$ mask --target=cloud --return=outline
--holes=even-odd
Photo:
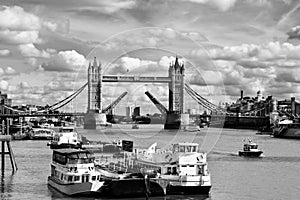
[[[174,63],[176,59],[174,56],[165,56],[161,57],[161,58],[158,63],[160,63],[158,64],[164,67],[169,67],[171,63]],[[185,59],[181,58],[178,59],[179,63],[185,63]]]
[[[25,44],[19,45],[19,49],[22,55],[26,57],[39,57],[48,58],[50,57],[50,53],[44,50],[40,50],[36,48],[34,44],[30,43],[31,44]]]
[[[10,53],[10,51],[6,49],[2,49],[4,50],[0,50],[0,56],[8,56]]]
[[[189,1],[194,3],[205,4],[210,5],[216,7],[222,11],[226,11],[233,7],[235,5],[236,1],[237,0],[186,0],[184,1]]]
[[[8,81],[4,80],[0,80],[0,89],[3,90],[7,90],[9,85]]]
[[[70,72],[75,72],[79,70],[80,70],[81,67],[87,67],[88,65],[88,63],[84,56],[78,53],[77,51],[73,50],[69,50],[67,51],[61,51],[57,54],[56,55],[51,57],[48,62],[43,63],[41,67],[46,71]]]
[[[144,73],[142,74],[148,73],[148,74],[158,70],[161,69],[156,61],[147,60],[143,60],[143,59],[125,56],[123,56],[108,68],[108,73],[111,74],[125,74],[125,73],[129,74],[140,73]]]
[[[8,74],[16,74],[16,73],[15,69],[11,68],[12,67],[8,67],[5,69],[5,73]]]
[[[0,30],[0,40],[3,41],[4,44],[20,44],[37,43],[41,43],[42,41],[39,37],[39,32],[34,30],[26,31],[12,31],[8,29],[4,29],[6,30]]]
[[[7,6],[1,6],[0,9],[0,27],[3,28],[11,29],[16,30],[36,30],[40,29],[41,25],[40,19],[36,16],[25,11],[22,7],[16,6],[9,7]]]
[[[99,9],[101,12],[101,10],[107,13],[114,13],[122,9],[129,9],[135,7],[136,3],[134,0],[128,0],[124,1],[118,0],[111,0],[107,1],[107,0],[105,1],[99,1],[98,3],[100,7]]]

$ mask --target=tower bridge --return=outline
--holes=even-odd
[[[102,95],[103,93],[103,82],[117,82],[154,83],[167,83],[169,88],[169,107],[166,118],[165,129],[178,129],[181,125],[189,123],[188,122],[187,114],[184,114],[184,99],[185,77],[185,73],[184,63],[180,64],[177,57],[176,58],[175,62],[170,64],[168,73],[169,72],[167,77],[154,76],[137,76],[115,75],[103,75],[101,63],[98,63],[95,57],[92,65],[90,62],[88,69],[88,108],[87,113],[85,119],[84,127],[88,129],[93,129],[100,125],[106,125],[106,115],[103,109]],[[124,96],[119,98],[119,102]]]
[[[65,98],[49,106],[48,105],[34,113],[29,113],[23,110],[19,110],[3,103],[0,106],[0,120],[4,120],[6,118],[27,117],[32,116],[80,116],[84,115],[84,128],[90,129],[94,129],[99,125],[107,125],[106,115],[111,113],[112,109],[127,95],[127,92],[123,92],[118,98],[105,108],[103,108],[103,100],[102,96],[103,92],[103,82],[118,82],[141,83],[166,83],[169,91],[169,102],[168,109],[164,106],[153,96],[148,91],[145,93],[157,108],[165,117],[164,129],[178,129],[183,125],[189,125],[189,115],[184,113],[184,91],[196,101],[200,105],[207,110],[213,112],[214,116],[221,117],[221,120],[214,120],[224,122],[225,116],[230,116],[235,115],[237,116],[242,113],[238,110],[234,112],[221,108],[207,100],[185,83],[185,68],[183,63],[180,64],[177,57],[175,61],[169,65],[168,76],[164,77],[158,76],[144,76],[112,75],[103,75],[101,63],[94,58],[93,63],[88,65],[88,82],[86,83],[72,94]],[[88,89],[88,108],[86,113],[59,113],[53,112],[66,105],[76,98],[85,88],[87,85]],[[269,105],[246,111],[243,115],[255,116],[259,113],[265,113],[268,109]],[[292,103],[291,110],[295,108]],[[210,121],[214,121],[211,117]]]

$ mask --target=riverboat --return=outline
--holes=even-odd
[[[90,195],[96,196],[100,195],[99,190],[105,182],[101,180],[101,176],[100,172],[96,170],[94,162],[95,158],[88,150],[76,149],[69,149],[59,149],[53,150],[53,153],[51,167],[51,174],[48,178],[48,185],[62,193],[69,196],[81,196],[85,195],[92,196]]]
[[[81,148],[82,146],[82,141],[81,137],[78,133],[75,128],[75,127],[70,126],[72,127],[63,127],[59,128],[58,132],[55,133],[52,140],[48,143],[47,142],[47,146],[50,146],[50,149],[72,148]]]
[[[43,128],[33,128],[29,134],[30,139],[35,140],[49,140],[53,138],[55,134],[55,131],[51,129]]]
[[[298,139],[300,139],[300,124],[299,119],[295,120],[290,120],[286,119],[277,123],[273,128],[273,136],[277,138]]]
[[[239,156],[252,157],[258,157],[262,156],[263,153],[264,152],[258,149],[258,144],[254,143],[251,139],[248,139],[246,143],[244,140],[243,150],[240,150],[238,153]]]
[[[165,195],[182,194],[186,195],[195,194],[209,194],[211,187],[212,187],[210,174],[208,170],[207,157],[206,153],[199,151],[197,143],[181,143],[173,144],[171,148],[162,150],[156,148],[157,143],[155,143],[147,149],[135,149],[134,152],[135,157],[133,166],[139,168],[143,171],[149,172],[148,176],[155,175],[153,179],[150,179],[160,184],[164,191]]]

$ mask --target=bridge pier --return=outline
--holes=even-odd
[[[85,115],[84,122],[84,129],[97,129],[97,127],[102,126],[108,126],[107,120],[106,118],[106,114],[104,113],[97,113],[93,112],[89,112]]]

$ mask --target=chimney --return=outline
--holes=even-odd
[[[241,90],[241,98],[240,98],[242,101],[243,97],[243,90]]]

